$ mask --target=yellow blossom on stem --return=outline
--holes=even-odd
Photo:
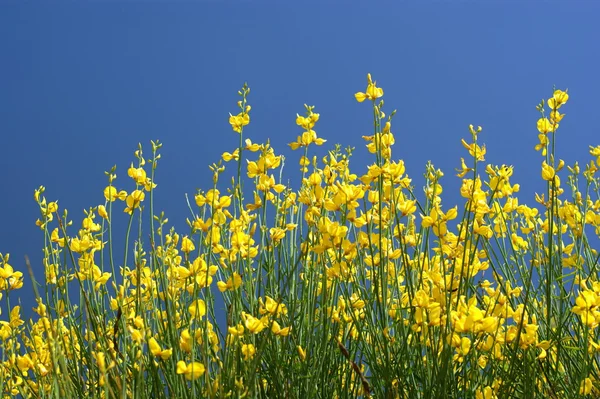
[[[537,128],[539,132],[543,134],[547,134],[553,131],[557,125],[556,125],[551,122],[546,118],[540,118],[537,123]]]
[[[183,374],[187,380],[191,380],[192,381],[197,379],[203,375],[205,371],[205,367],[202,363],[194,362],[187,364],[181,360],[177,362],[177,366],[176,370],[177,374]]]
[[[244,126],[248,125],[250,122],[250,118],[248,113],[244,112],[243,112],[236,115],[235,116],[230,114],[229,122],[231,125],[233,130],[238,133],[242,133],[241,132]]]
[[[147,177],[144,169],[140,167],[141,168],[135,168],[132,163],[130,167],[128,170],[128,176],[132,178],[138,185],[144,185]]]
[[[543,160],[542,167],[542,178],[547,181],[551,181],[554,177],[555,175],[555,171],[553,167],[549,165],[544,161]]]
[[[227,282],[223,282],[221,281],[217,282],[217,286],[220,291],[224,292],[228,290],[235,290],[239,288],[242,284],[242,278],[240,274],[236,272],[234,272],[232,276],[227,279]]]
[[[107,220],[108,220],[108,213],[104,205],[99,205],[98,208],[98,215],[103,218]]]
[[[222,159],[226,162],[228,162],[232,160],[239,160],[239,149],[236,149],[233,153],[225,152],[222,155]]]
[[[306,351],[301,347],[303,346],[298,345],[297,347],[297,351],[299,355],[301,360],[304,361],[306,358]]]
[[[273,321],[272,323],[271,330],[276,336],[281,336],[285,337],[288,336],[291,329],[291,327],[287,326],[289,327],[282,328],[277,321]]]
[[[196,318],[202,318],[206,313],[206,305],[203,299],[198,299],[192,303],[188,308],[188,312],[191,314],[191,318],[192,320]]]
[[[258,334],[268,326],[268,317],[266,316],[260,319],[256,318],[248,313],[242,312],[241,315],[245,326],[250,332],[254,334]]]
[[[154,337],[151,337],[148,341],[148,346],[151,352],[154,356],[159,357],[163,360],[166,360],[170,358],[172,354],[172,349],[169,349],[163,350],[158,343]]]
[[[127,198],[127,194],[124,190],[120,191],[116,191],[118,190],[113,186],[107,186],[104,191],[104,196],[107,201],[112,202],[118,199],[122,201],[123,201]]]
[[[243,356],[245,361],[251,360],[254,356],[256,352],[256,349],[253,344],[243,344],[241,348],[241,352]]]
[[[131,194],[127,196],[126,201],[127,206],[124,211],[126,213],[132,214],[133,210],[139,207],[141,202],[145,199],[145,194],[143,191],[139,190],[134,190]]]
[[[553,110],[557,110],[558,109],[564,104],[568,101],[569,97],[568,92],[568,90],[564,91],[560,90],[555,90],[552,98],[549,98],[547,102],[549,107]]]
[[[376,82],[372,81],[370,72],[367,76],[368,83],[367,88],[365,93],[361,92],[356,92],[355,97],[358,102],[362,102],[367,99],[373,101],[383,96],[384,92],[383,89],[376,86]]]
[[[181,243],[181,249],[183,253],[189,254],[190,252],[195,250],[195,247],[193,242],[188,236],[184,236]]]

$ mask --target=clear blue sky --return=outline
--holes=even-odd
[[[252,123],[245,132],[255,143],[270,139],[276,150],[288,156],[287,171],[296,170],[298,157],[285,146],[299,134],[294,115],[304,112],[303,104],[315,105],[321,117],[316,130],[332,146],[336,143],[358,147],[353,169],[359,174],[370,161],[361,136],[372,132],[370,105],[356,103],[353,93],[364,90],[368,71],[384,89],[387,110],[398,109],[393,130],[397,138],[393,157],[405,159],[408,173],[418,182],[429,159],[446,172],[446,190],[454,190],[445,203],[458,198],[455,170],[466,153],[459,140],[468,137],[468,124],[483,125],[482,141],[488,145],[488,163],[516,165],[513,181],[522,184],[521,202],[533,203],[534,188],[543,189],[539,178],[541,157],[533,148],[537,142],[535,105],[551,94],[553,86],[569,90],[570,98],[558,136],[559,156],[569,163],[589,160],[588,145],[600,145],[598,126],[600,7],[598,2],[486,1],[384,2],[312,2],[273,1],[111,2],[34,4],[14,1],[0,4],[0,133],[2,148],[0,159],[0,253],[11,253],[13,267],[24,271],[23,255],[30,255],[38,279],[43,276],[41,261],[42,234],[34,224],[38,214],[32,190],[45,184],[49,201],[56,198],[78,224],[84,208],[100,204],[106,180],[103,173],[116,163],[121,184],[127,180],[126,171],[139,141],[150,151],[149,140],[158,139],[164,143],[158,174],[157,205],[183,233],[188,212],[183,194],[211,186],[209,163],[217,162],[222,151],[233,151],[238,139],[228,124],[228,112],[236,112],[237,91],[246,80],[251,85]],[[23,303],[29,309],[31,285],[27,277]]]

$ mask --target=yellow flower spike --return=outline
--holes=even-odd
[[[177,366],[176,370],[177,374],[183,374],[187,380],[193,381],[197,379],[202,376],[205,372],[205,366],[201,363],[197,362],[193,362],[188,364],[181,360],[177,362]]]

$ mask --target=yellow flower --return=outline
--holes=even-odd
[[[593,383],[591,379],[588,377],[581,382],[580,387],[579,394],[582,395],[587,395],[591,393],[593,387]]]
[[[311,106],[312,107],[307,107],[312,110],[310,111],[306,118],[297,114],[296,124],[306,130],[311,130],[315,125],[318,120],[319,120],[320,114],[312,112],[313,107]]]
[[[240,274],[236,272],[234,272],[232,277],[228,278],[227,282],[226,283],[221,281],[217,282],[217,286],[220,291],[224,292],[228,290],[235,290],[241,286],[242,282],[242,278]]]
[[[273,321],[271,329],[272,333],[276,335],[277,336],[281,336],[285,337],[288,336],[291,329],[291,327],[287,326],[289,327],[281,328],[281,327],[277,321]]]
[[[222,159],[226,162],[228,162],[232,160],[239,160],[239,149],[236,149],[233,153],[225,152],[222,155]]]
[[[191,304],[188,308],[188,310],[191,315],[191,319],[198,318],[202,318],[206,313],[206,306],[205,302],[201,299],[197,299],[196,301]]]
[[[590,150],[590,154],[593,156],[596,156],[597,158],[596,162],[600,164],[600,145],[599,145],[595,147],[589,146]]]
[[[192,344],[193,340],[190,334],[188,329],[184,329],[180,334],[179,345],[180,349],[188,353],[191,352]]]
[[[184,361],[178,361],[177,364],[177,371],[176,369],[177,374],[184,374],[186,379],[192,381],[197,379],[204,374],[205,370],[205,366],[201,363],[197,362],[193,362],[187,365]]]
[[[483,391],[479,389],[476,392],[476,399],[496,399],[497,397],[494,392],[492,388],[493,387],[487,386],[483,388]]]
[[[237,326],[229,327],[228,329],[228,333],[232,335],[232,336],[239,337],[243,335],[245,330],[243,326],[244,325],[238,324]]]
[[[64,247],[66,240],[63,236],[63,238],[60,238],[59,234],[59,230],[60,229],[56,228],[51,232],[51,241],[55,243],[58,243],[60,247]]]
[[[304,361],[306,358],[306,351],[299,345],[298,344],[297,349],[298,353],[302,361]]]
[[[54,213],[58,211],[58,206],[57,202],[49,202],[47,206],[47,214]]]
[[[465,163],[464,158],[461,158],[461,169],[456,169],[457,172],[460,172],[456,175],[460,178],[463,178],[467,173],[472,171],[473,170],[472,168],[468,168]]]
[[[260,319],[256,318],[253,316],[242,311],[242,317],[245,326],[250,332],[254,334],[258,334],[268,326],[268,319],[266,316]]]
[[[549,165],[544,161],[542,165],[542,178],[547,181],[551,181],[553,179],[555,175],[555,171],[553,167]]]
[[[250,118],[248,113],[244,112],[234,116],[230,114],[229,122],[231,125],[233,130],[238,133],[242,133],[241,132],[244,126],[248,125],[250,122]]]
[[[182,252],[188,254],[195,249],[195,248],[194,244],[192,240],[187,237],[189,236],[184,236],[182,240],[181,247]]]
[[[568,101],[569,96],[567,92],[568,91],[556,90],[554,93],[552,98],[548,99],[548,105],[552,110],[556,110],[562,106],[562,105]]]
[[[266,295],[264,305],[262,298],[259,298],[260,308],[259,312],[262,314],[270,313],[272,315],[278,316],[282,314],[284,315],[287,314],[287,308],[285,304],[276,301],[269,296]]]
[[[476,158],[477,161],[485,161],[486,148],[484,144],[481,148],[478,144],[475,143],[469,144],[463,139],[462,138],[462,143],[464,147],[468,150],[470,155],[475,158]]]
[[[133,164],[132,163],[130,167],[128,170],[128,175],[139,185],[144,185],[147,177],[144,169],[140,167],[141,168],[134,168]]]
[[[251,360],[254,356],[256,352],[256,350],[253,344],[243,344],[241,350],[244,360]]]
[[[127,195],[128,194],[124,191],[117,192],[116,188],[113,186],[107,186],[104,190],[104,196],[107,201],[112,202],[118,199],[122,201],[126,199]]]
[[[537,123],[537,128],[540,133],[545,134],[552,132],[557,125],[553,125],[547,118],[540,118]]]
[[[361,92],[356,92],[355,97],[358,102],[363,102],[366,98],[373,101],[383,96],[384,93],[382,88],[378,88],[376,85],[376,82],[373,82],[369,73],[367,76],[368,81],[368,85],[365,93]]]
[[[124,211],[125,212],[130,214],[134,211],[132,210],[139,207],[141,202],[145,199],[145,194],[143,191],[139,190],[134,190],[131,194],[127,196],[126,201],[127,206]]]
[[[153,355],[159,357],[163,360],[166,360],[170,358],[172,354],[172,349],[170,349],[162,350],[162,349],[154,337],[151,337],[148,341],[148,346],[150,350]]]
[[[276,244],[280,242],[285,236],[286,230],[279,228],[270,228],[269,233],[270,235],[270,239]]]
[[[99,205],[98,208],[98,215],[103,218],[108,220],[108,214],[104,205]]]
[[[23,372],[25,372],[35,367],[35,363],[34,362],[29,354],[27,354],[23,356],[19,355],[17,358],[17,367]]]
[[[261,148],[260,144],[252,143],[253,142],[249,139],[245,139],[245,145],[244,149],[248,150],[252,152],[256,152],[260,150]]]

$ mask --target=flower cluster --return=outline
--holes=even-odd
[[[23,321],[20,306],[10,306],[15,291],[23,286],[23,275],[9,264],[9,255],[0,255],[0,298],[7,307],[0,324],[0,393],[3,398],[90,397],[378,397],[411,398],[600,397],[600,281],[595,243],[600,235],[600,181],[596,175],[600,161],[600,146],[590,147],[591,160],[582,172],[578,163],[568,167],[557,156],[553,145],[569,95],[559,89],[537,107],[541,116],[537,123],[543,192],[536,195],[536,203],[528,206],[519,200],[520,185],[513,180],[514,166],[485,164],[486,146],[481,143],[482,128],[471,125],[457,172],[462,203],[446,204],[444,172],[427,163],[422,196],[417,195],[403,161],[392,156],[394,112],[384,114],[383,91],[368,74],[366,91],[355,93],[357,102],[370,101],[375,119],[374,131],[363,136],[374,162],[361,169],[349,167],[354,151],[336,146],[322,159],[310,158],[311,144],[320,146],[327,142],[314,131],[320,116],[311,105],[295,121],[302,131],[289,148],[302,151],[299,161],[302,178],[297,188],[282,182],[283,157],[268,143],[254,143],[243,135],[250,122],[247,85],[240,90],[239,112],[228,120],[240,138],[238,149],[221,154],[222,162],[236,162],[237,176],[226,189],[218,179],[225,169],[224,163],[212,164],[213,186],[195,193],[186,234],[177,233],[163,213],[154,212],[155,174],[162,144],[152,141],[152,155],[145,159],[140,146],[127,173],[132,190],[121,189],[114,168],[108,171],[103,203],[85,210],[81,223],[73,224],[68,212],[44,197],[44,186],[34,192],[41,216],[36,222],[43,234],[44,293],[36,292],[35,317]],[[125,234],[116,234],[118,216],[128,218]],[[118,236],[126,238],[123,254],[115,244]]]

